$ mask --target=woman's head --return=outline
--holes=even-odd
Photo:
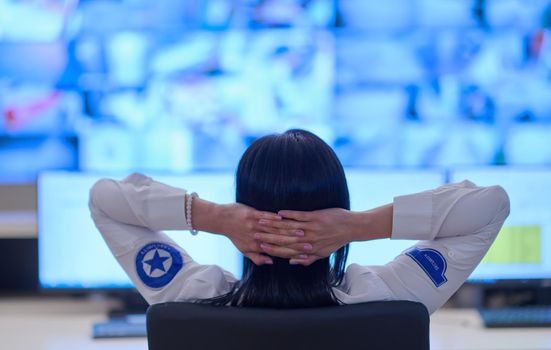
[[[323,141],[312,133],[301,130],[290,130],[282,134],[265,136],[255,141],[245,152],[239,164],[236,176],[236,201],[259,210],[274,212],[285,209],[292,210],[309,211],[330,208],[338,208],[349,209],[349,195],[344,170],[333,150]],[[342,281],[349,246],[344,246],[332,255],[332,259],[326,258],[318,260],[309,266],[290,265],[288,259],[273,257],[273,265],[258,266],[244,257],[243,275],[242,279],[229,294],[218,299],[218,303],[246,306],[277,307],[297,307],[318,306],[336,304],[337,300],[332,291],[332,287],[337,285]]]

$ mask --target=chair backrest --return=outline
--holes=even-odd
[[[429,349],[429,315],[426,308],[420,303],[404,301],[386,301],[341,306],[284,310],[276,309],[221,307],[184,303],[168,303],[151,305],[147,313],[147,326],[149,350],[277,350],[374,349],[390,349],[425,350]]]

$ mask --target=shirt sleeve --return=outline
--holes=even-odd
[[[185,215],[185,197],[186,191],[163,184],[141,174],[133,174],[121,181],[106,179],[99,180],[92,188],[90,192],[89,206],[93,220],[112,253],[146,301],[151,304],[172,301],[190,301],[217,296],[228,292],[236,280],[232,274],[215,265],[202,265],[195,262],[183,248],[179,246],[161,230],[182,230],[189,229]]]
[[[416,245],[405,251],[385,266],[363,267],[375,273],[386,285],[393,299],[417,301],[423,303],[431,313],[444,304],[465,281],[480,262],[495,239],[509,213],[509,197],[501,186],[479,187],[468,181],[446,185],[433,190],[405,196],[395,197],[394,202],[393,225],[392,239],[403,239],[420,240]]]

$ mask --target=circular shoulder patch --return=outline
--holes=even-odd
[[[153,288],[159,288],[163,287],[169,283],[183,266],[183,260],[180,252],[173,247],[167,244],[158,242],[153,242],[147,244],[139,250],[136,256],[136,270],[139,277],[146,286]]]

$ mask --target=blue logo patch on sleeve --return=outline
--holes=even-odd
[[[434,249],[428,248],[414,248],[405,254],[412,258],[424,271],[429,277],[432,281],[436,287],[439,287],[447,282],[445,274],[447,267],[447,262],[444,257],[441,253]]]
[[[180,252],[173,247],[167,244],[158,242],[153,242],[146,245],[138,251],[135,263],[138,276],[145,285],[152,288],[161,288],[168,284],[180,270],[184,264]]]

